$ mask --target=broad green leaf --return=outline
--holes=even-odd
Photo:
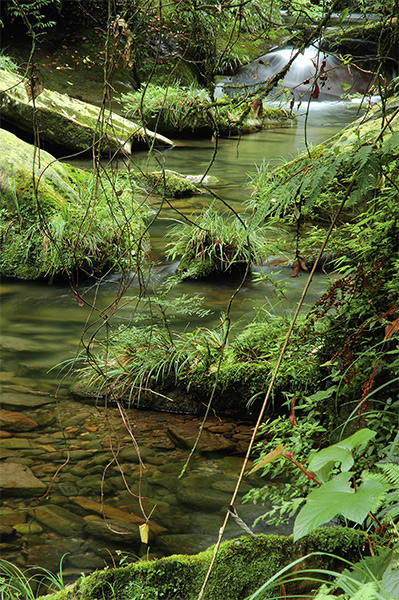
[[[295,520],[293,533],[295,541],[306,535],[314,529],[326,523],[335,517],[340,511],[341,506],[346,496],[352,493],[349,481],[352,473],[342,473],[329,482],[312,491],[308,496],[305,504],[297,516]]]
[[[270,452],[258,463],[247,473],[248,475],[253,473],[270,462],[282,456],[285,446],[284,444],[279,444],[275,449]]]
[[[392,556],[392,558],[385,571],[382,577],[382,587],[394,598],[399,598],[399,557],[398,552]]]
[[[296,518],[294,526],[294,540],[296,541],[314,529],[328,522],[338,515],[342,516],[360,525],[365,519],[375,503],[377,497],[384,492],[384,485],[377,481],[369,480],[359,486],[356,492],[351,486],[350,481],[353,474],[346,472],[338,475],[309,494],[306,502]]]
[[[372,439],[376,434],[374,431],[364,428],[347,438],[314,454],[310,460],[308,466],[309,470],[315,473],[322,482],[326,481],[336,463],[340,463],[341,471],[349,471],[353,465],[354,461],[351,453],[355,447],[366,443]]]

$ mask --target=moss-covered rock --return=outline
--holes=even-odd
[[[124,187],[122,193],[116,200],[111,187],[98,189],[91,174],[58,161],[53,156],[30,145],[5,130],[1,130],[0,165],[0,237],[2,248],[0,256],[0,271],[3,276],[30,279],[70,274],[74,270],[79,270],[87,274],[100,273],[109,268],[120,270],[138,258],[142,259],[145,246],[144,234],[143,211],[138,211],[130,190]]]
[[[194,135],[208,136],[217,131],[218,135],[226,137],[231,135],[252,133],[265,128],[276,127],[290,127],[296,123],[296,117],[292,112],[277,108],[264,107],[255,114],[251,107],[250,101],[232,102],[225,96],[212,103],[207,90],[191,87],[167,86],[163,87],[150,84],[141,90],[123,95],[123,104],[127,116],[153,129],[174,137],[185,137]]]
[[[139,188],[150,194],[161,194],[170,197],[177,198],[193,196],[200,193],[199,188],[190,181],[189,178],[176,172],[167,170],[145,173],[140,173],[136,172],[132,175],[132,179]]]
[[[312,551],[327,552],[346,559],[357,560],[361,555],[361,548],[366,542],[365,533],[345,528],[323,528],[315,531],[299,543],[294,544],[291,537],[272,535],[260,535],[256,537],[243,537],[222,543],[207,585],[205,589],[204,600],[244,600],[271,577],[294,560]],[[156,598],[167,600],[197,600],[203,582],[213,555],[213,546],[207,550],[196,555],[176,555],[149,562],[140,562],[121,568],[99,571],[78,580],[72,588],[47,596],[47,600],[112,600],[152,600]],[[312,560],[310,567],[339,568],[339,561],[325,555]],[[278,584],[270,586],[261,597],[265,598],[274,597],[278,591]],[[306,588],[303,582],[292,584],[292,591]],[[313,581],[307,588],[309,589],[315,585]]]
[[[173,145],[172,141],[115,114],[105,110],[102,125],[99,120],[100,108],[90,104],[60,93],[43,89],[43,84],[38,80],[24,79],[20,76],[0,69],[0,105],[3,121],[10,124],[32,135],[32,123],[35,122],[40,131],[42,141],[76,152],[91,152],[94,142],[104,155],[121,150],[130,154],[132,145],[145,142],[149,137],[164,145]],[[33,86],[34,103],[33,105],[31,82]]]

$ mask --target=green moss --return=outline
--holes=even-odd
[[[2,131],[2,146],[0,150],[0,238],[2,246],[0,257],[0,271],[3,276],[31,279],[69,274],[74,270],[83,271],[87,274],[99,274],[106,269],[120,270],[138,258],[142,259],[146,244],[143,210],[138,209],[128,188],[117,198],[113,195],[111,186],[105,182],[95,190],[91,174],[58,162],[48,153],[41,151],[39,161],[33,147],[6,131]],[[31,173],[34,164],[35,176]]]
[[[192,196],[200,193],[200,190],[186,179],[182,174],[168,170],[148,173],[134,173],[131,177],[139,189],[143,189],[148,193],[153,193],[162,194],[169,197],[179,198]]]
[[[366,535],[361,532],[343,528],[326,528],[315,531],[299,544],[293,544],[292,537],[272,535],[260,535],[256,537],[243,537],[222,543],[205,591],[204,600],[242,600],[255,591],[272,576],[295,559],[311,551],[327,552],[355,560],[360,557],[360,550],[366,541]],[[213,555],[213,546],[207,550],[196,555],[176,555],[149,562],[140,562],[121,568],[100,571],[79,580],[72,589],[48,596],[48,600],[139,600],[196,600]],[[324,556],[322,564],[331,568],[337,568],[340,563]],[[273,598],[278,590],[276,584],[265,591],[263,598]]]
[[[289,126],[296,120],[294,115],[285,110],[274,108],[265,108],[263,119],[253,119],[248,103],[230,101],[226,96],[212,103],[207,90],[194,87],[185,87],[181,85],[170,85],[164,87],[151,83],[139,91],[123,95],[123,101],[125,113],[128,117],[173,137],[190,135],[194,132],[199,135],[207,136],[217,130],[219,135],[226,136],[237,133],[250,133],[266,127],[282,125]]]

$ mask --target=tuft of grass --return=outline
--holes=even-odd
[[[180,263],[177,270],[180,277],[194,279],[217,274],[240,273],[249,272],[253,263],[261,263],[266,257],[266,239],[260,228],[252,231],[250,237],[247,228],[242,220],[236,217],[232,219],[219,213],[213,204],[206,210],[186,223],[180,223],[172,227],[167,236],[171,241],[168,245],[166,252],[167,257],[173,260],[180,256]]]
[[[14,60],[14,59],[9,56],[5,54],[4,50],[0,50],[0,69],[6,71],[10,73],[18,73],[19,68],[17,64]]]
[[[55,574],[42,567],[32,566],[23,571],[18,567],[6,559],[0,559],[0,600],[34,600],[43,594],[53,593],[65,589],[65,585],[63,580],[62,565],[64,555],[61,560],[58,574]]]

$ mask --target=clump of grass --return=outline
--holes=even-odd
[[[168,232],[167,236],[171,241],[168,245],[166,252],[167,257],[173,260],[180,256],[180,261],[177,271],[180,277],[194,279],[223,274],[242,274],[250,271],[252,263],[261,263],[266,257],[266,239],[260,230],[252,231],[250,237],[244,222],[237,217],[229,218],[219,213],[213,204],[208,209],[188,222],[176,225]]]
[[[44,593],[48,594],[63,590],[65,586],[63,579],[62,566],[63,557],[61,560],[59,573],[55,574],[48,570],[42,567],[32,566],[23,571],[12,563],[5,559],[0,559],[0,598],[3,600],[34,600]]]
[[[17,73],[19,68],[16,62],[11,57],[4,53],[4,49],[3,51],[0,51],[0,69],[11,73]]]

